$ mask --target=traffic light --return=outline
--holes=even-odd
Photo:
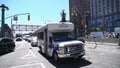
[[[30,15],[28,15],[28,21],[30,21]]]
[[[75,8],[73,8],[75,7],[71,8],[71,14],[74,16],[76,12]]]
[[[84,19],[81,20],[81,25],[84,25]]]
[[[103,25],[106,25],[107,23],[106,19],[105,21],[104,19],[102,22]]]
[[[14,16],[14,21],[17,21],[18,20],[18,16]]]

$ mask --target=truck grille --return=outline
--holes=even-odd
[[[81,53],[82,49],[82,44],[75,44],[77,45],[72,45],[65,47],[65,52],[71,54],[77,54]]]

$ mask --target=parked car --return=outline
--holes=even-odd
[[[30,42],[31,42],[32,39],[31,36],[25,36],[24,39],[25,41]]]
[[[28,41],[28,38],[32,37],[28,35],[27,35],[22,38],[26,41]]]
[[[27,41],[30,43],[32,40],[32,38],[30,37],[26,39],[28,40]]]
[[[4,38],[0,38],[0,53],[9,52],[14,51],[15,47],[15,41],[14,43],[13,39],[5,37]]]
[[[22,38],[21,37],[17,37],[16,40],[17,41],[22,41]]]
[[[37,45],[37,37],[32,37],[31,44],[31,46],[36,47]]]

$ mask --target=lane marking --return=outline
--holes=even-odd
[[[46,68],[44,64],[42,63],[39,64],[43,67],[41,68]]]
[[[16,49],[21,49],[25,46],[23,45],[18,45],[17,44]]]
[[[21,59],[32,58],[32,57],[36,58],[35,54],[32,52],[33,51],[29,49],[29,52],[25,55],[22,57],[21,58]]]
[[[35,63],[33,64],[28,64],[16,66],[10,67],[8,68],[17,68],[26,67],[30,66],[39,65],[43,68],[46,68],[44,64],[42,63]]]
[[[97,55],[104,55],[106,53],[100,53]]]
[[[15,43],[16,45],[16,49],[20,49],[24,48],[24,46],[28,43],[24,42],[17,42]],[[20,44],[22,43],[22,45]]]

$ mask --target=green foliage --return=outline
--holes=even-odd
[[[101,31],[101,28],[100,27],[96,27],[96,31]]]

